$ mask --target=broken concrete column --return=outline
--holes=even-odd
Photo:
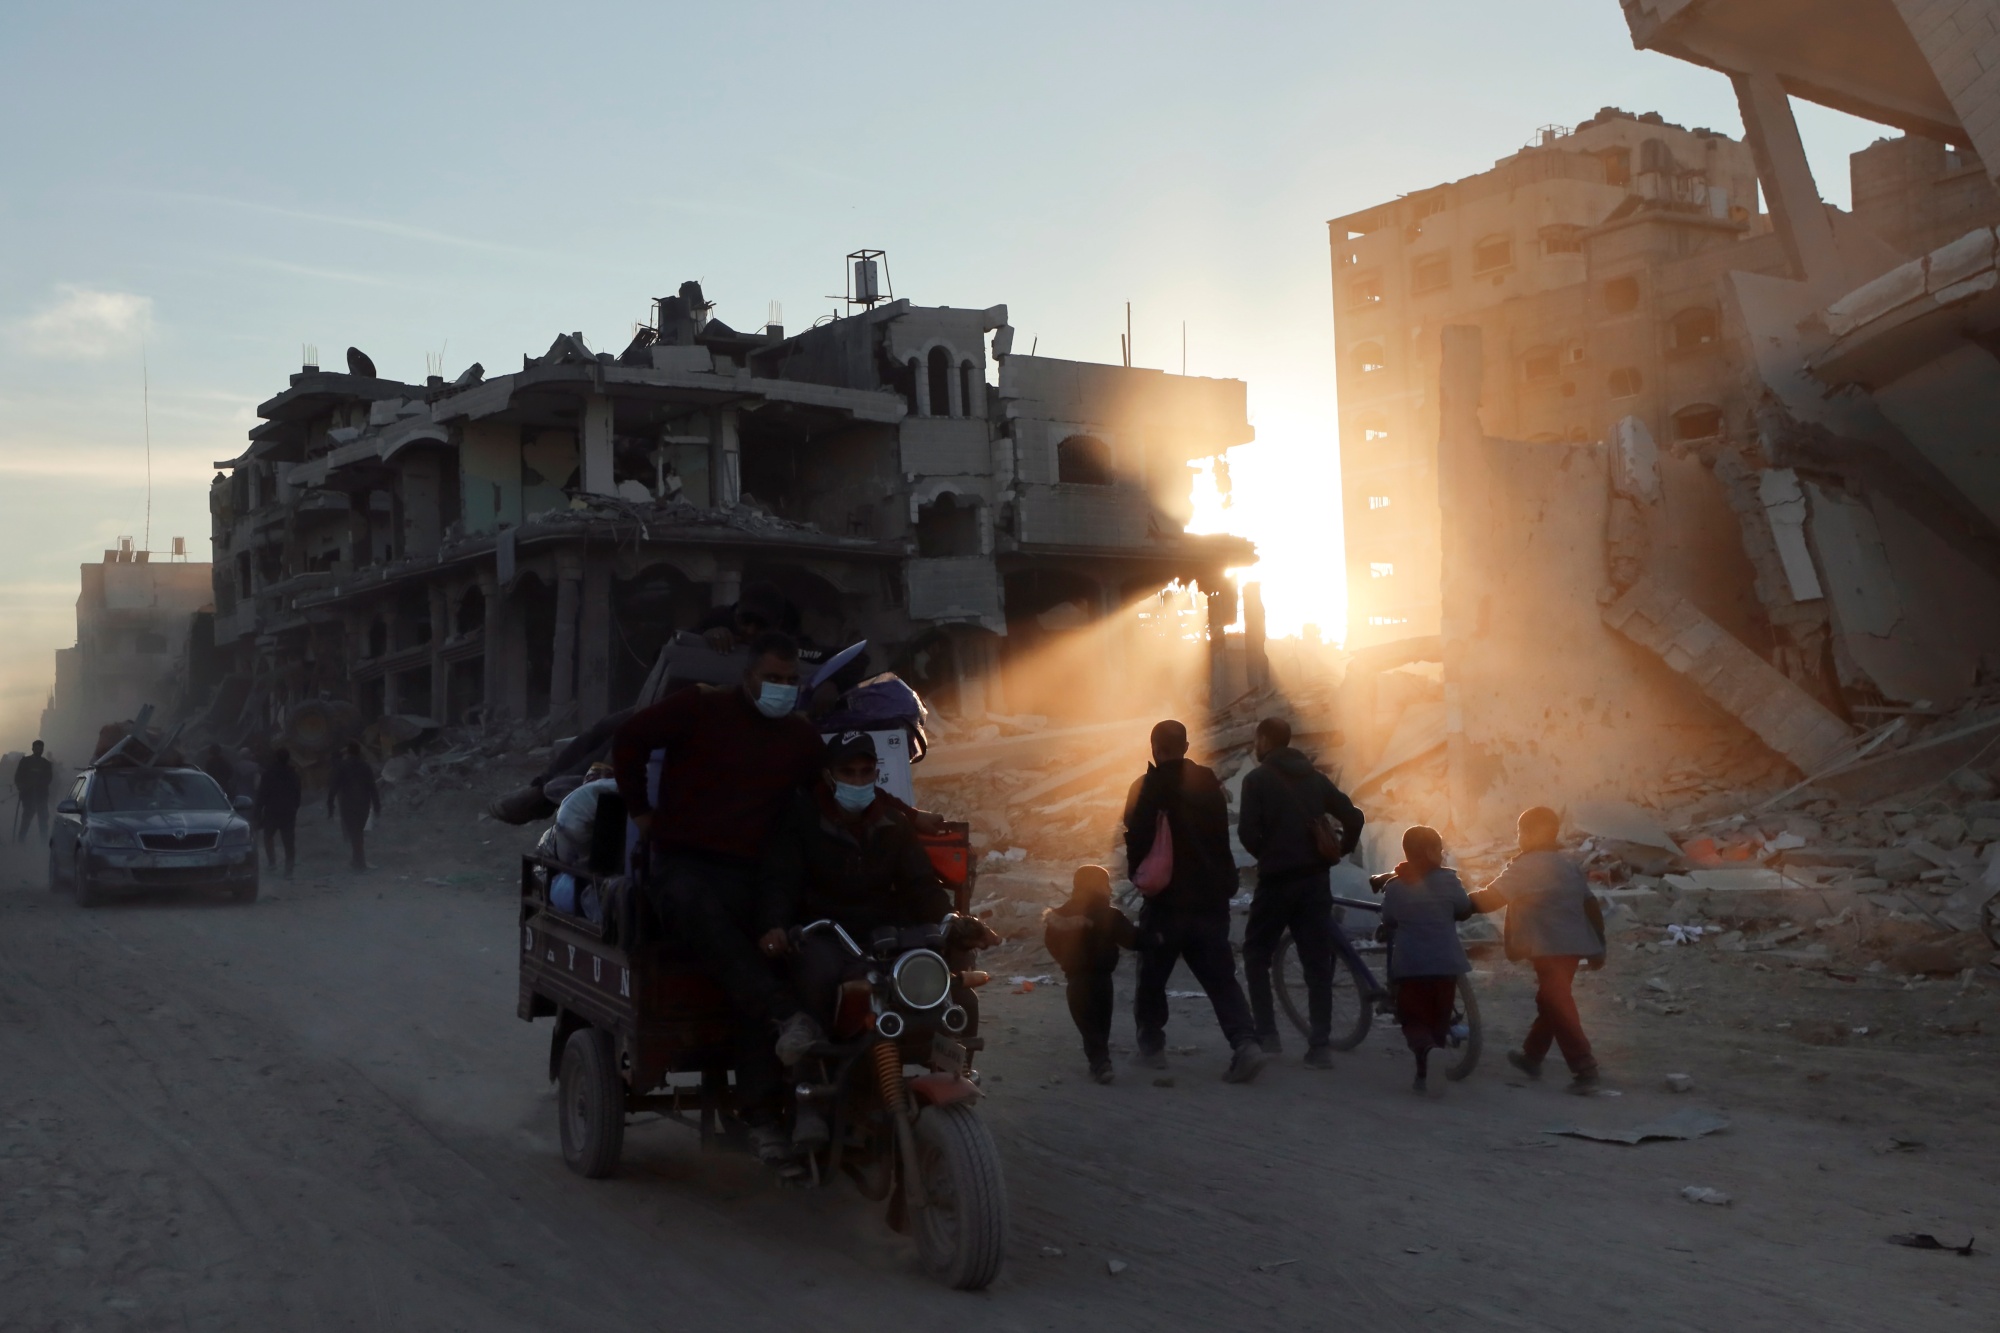
[[[449,610],[445,590],[441,584],[433,583],[428,589],[430,699],[426,711],[431,718],[448,725],[457,720],[448,716],[449,708],[448,690],[449,666],[441,654],[450,632]]]
[[[1788,520],[1784,481],[1765,482],[1770,472],[1756,468],[1731,447],[1716,454],[1712,470],[1737,518],[1743,549],[1753,568],[1753,589],[1773,630],[1773,665],[1808,692],[1823,693],[1827,687],[1822,671],[1830,625],[1828,612],[1802,532],[1798,533],[1799,550],[1789,555],[1780,546],[1780,524]],[[1804,523],[1804,501],[1801,493],[1796,517]],[[1783,468],[1794,489],[1797,485],[1795,472]]]
[[[1657,656],[1804,773],[1813,774],[1849,751],[1854,736],[1849,726],[1686,600],[1643,578],[1602,613],[1607,624]]]
[[[1609,474],[1612,497],[1608,513],[1606,538],[1607,570],[1612,589],[1622,593],[1645,574],[1651,555],[1651,525],[1649,514],[1662,500],[1657,447],[1643,420],[1629,415],[1613,425]]]
[[[1832,221],[1816,187],[1785,88],[1775,72],[1761,71],[1732,75],[1741,115],[1778,233],[1797,278],[1832,289],[1844,286],[1844,263],[1838,251]]]
[[[581,562],[578,553],[565,551],[557,555],[557,586],[550,691],[550,714],[555,715],[574,703],[576,698],[576,667],[581,573]]]
[[[597,495],[615,495],[613,429],[613,403],[607,396],[593,393],[585,398],[582,422],[581,487],[585,493]]]
[[[607,559],[601,558],[588,563],[583,571],[578,636],[578,722],[580,727],[590,725],[610,711],[610,661],[612,629],[611,604],[611,569]]]
[[[479,575],[478,584],[485,608],[482,634],[482,685],[481,704],[484,718],[489,723],[500,717],[519,717],[518,713],[509,713],[506,704],[506,633],[509,609],[501,595],[497,577],[490,572]]]
[[[1483,541],[1492,523],[1488,451],[1479,412],[1484,367],[1482,330],[1475,326],[1450,325],[1441,330],[1440,425],[1437,468],[1442,539],[1440,649],[1446,690],[1453,693],[1464,674],[1467,656],[1475,651],[1482,593],[1481,580],[1487,567]],[[1473,809],[1474,799],[1461,713],[1452,709],[1447,720],[1447,771],[1454,823]]]
[[[1242,588],[1245,629],[1246,664],[1249,688],[1256,690],[1266,688],[1270,682],[1270,673],[1266,647],[1267,631],[1266,615],[1260,583],[1249,583]]]
[[[720,410],[715,414],[712,439],[711,481],[714,506],[725,510],[738,505],[741,496],[739,414],[732,408]]]

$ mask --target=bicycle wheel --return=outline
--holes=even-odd
[[[1374,1007],[1341,956],[1337,952],[1331,960],[1331,1048],[1341,1051],[1351,1051],[1364,1040],[1371,1026]],[[1293,939],[1288,931],[1281,940],[1273,960],[1273,984],[1277,1003],[1288,1019],[1301,1034],[1310,1037],[1309,994],[1302,970],[1296,958]]]
[[[1457,986],[1457,1002],[1454,1009],[1449,1047],[1451,1058],[1444,1071],[1447,1079],[1457,1081],[1465,1079],[1477,1066],[1483,1047],[1483,1031],[1479,1003],[1469,975],[1460,975]]]

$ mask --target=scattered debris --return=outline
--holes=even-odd
[[[1635,1145],[1654,1140],[1690,1140],[1727,1129],[1730,1123],[1727,1118],[1713,1112],[1689,1108],[1628,1129],[1599,1129],[1579,1127],[1558,1127],[1544,1131],[1549,1134],[1627,1145]]]
[[[1039,1255],[1044,1258],[1065,1258],[1065,1251],[1059,1247],[1048,1245],[1040,1246]]]
[[[1126,1262],[1114,1258],[1106,1261],[1107,1270],[1110,1275],[1116,1276],[1126,1272],[1129,1266]]]
[[[1908,1248],[1925,1250],[1949,1251],[1968,1258],[1974,1254],[1974,1238],[1970,1236],[1963,1246],[1947,1245],[1930,1233],[1899,1233],[1888,1237],[1890,1243]]]
[[[1285,1267],[1299,1263],[1297,1258],[1260,1263],[1253,1266],[1256,1271],[1264,1273],[1273,1273]]]
[[[1694,1088],[1694,1081],[1691,1075],[1684,1073],[1670,1073],[1665,1076],[1664,1082],[1668,1091],[1678,1094],[1691,1092]]]
[[[1732,1205],[1732,1197],[1724,1192],[1711,1188],[1690,1185],[1683,1188],[1680,1192],[1682,1197],[1690,1202],[1701,1204],[1727,1207]]]
[[[1871,1148],[1878,1154],[1886,1154],[1894,1152],[1920,1152],[1926,1145],[1919,1140],[1892,1135],[1874,1143]]]

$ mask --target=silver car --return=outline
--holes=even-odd
[[[95,906],[112,895],[182,888],[222,889],[239,901],[254,901],[258,891],[258,863],[251,827],[242,812],[249,804],[247,797],[233,802],[208,774],[193,768],[116,766],[84,770],[57,806],[51,831],[49,877],[51,892],[71,891],[81,906]]]

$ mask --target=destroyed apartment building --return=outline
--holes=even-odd
[[[1608,110],[1575,131],[1552,131],[1490,173],[1334,223],[1349,551],[1359,651],[1342,689],[1351,765],[1384,784],[1398,767],[1463,828],[1499,829],[1522,806],[1620,796],[1683,812],[1697,793],[1815,781],[1815,790],[1875,800],[2000,757],[2000,619],[1990,612],[2000,594],[2000,295],[1995,260],[2000,201],[1988,163],[2000,161],[2000,85],[1978,71],[2000,53],[1991,25],[1954,28],[1948,11],[2000,20],[1996,4],[1625,2],[1636,43],[1718,69],[1733,79],[1748,143]],[[1854,211],[1822,203],[1790,107],[1800,96],[1904,131],[1853,156]],[[1757,214],[1746,159],[1770,208]]]
[[[1039,646],[1176,584],[1205,592],[1217,632],[1237,616],[1225,569],[1255,558],[1247,541],[1187,534],[1193,463],[1251,439],[1243,383],[1019,354],[1004,306],[963,310],[877,297],[875,259],[853,256],[860,295],[844,315],[790,336],[778,325],[741,333],[717,318],[695,282],[656,303],[657,318],[614,355],[565,333],[513,373],[397,382],[351,348],[345,373],[308,365],[261,407],[246,451],[220,464],[212,490],[216,644],[224,676],[206,723],[218,734],[272,726],[300,701],[347,700],[365,721],[399,713],[443,725],[585,725],[637,698],[670,638],[762,584],[780,590],[806,639],[828,649],[866,638],[873,670],[896,669],[947,712],[1076,711],[1116,677],[1048,682],[1024,666]],[[1103,650],[1116,658],[1136,617],[1120,617]]]
[[[211,564],[189,560],[185,538],[173,537],[168,552],[141,549],[125,536],[96,563],[82,564],[76,610],[76,644],[55,652],[55,684],[41,718],[39,735],[65,764],[79,765],[91,756],[103,725],[137,716],[149,704],[164,714],[200,706],[213,679]]]

